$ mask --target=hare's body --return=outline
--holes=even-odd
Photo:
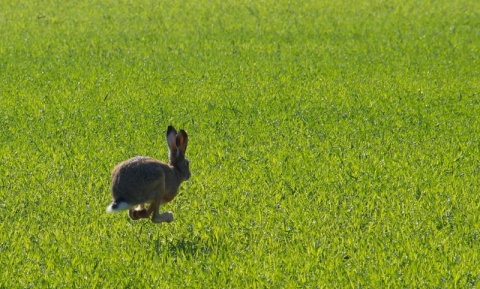
[[[112,173],[112,195],[115,200],[121,199],[125,202],[135,206],[144,203],[160,202],[161,204],[169,202],[176,196],[180,182],[175,173],[175,169],[167,164],[161,162],[155,159],[146,157],[134,157],[119,164],[115,167]]]
[[[122,162],[115,166],[112,172],[112,182],[111,187],[113,202],[106,210],[110,212],[114,211],[129,210],[129,215],[133,220],[151,217],[153,222],[168,222],[173,221],[173,215],[170,211],[162,214],[159,213],[159,206],[171,201],[177,194],[180,184],[190,177],[189,164],[184,155],[188,138],[186,134],[182,129],[178,135],[174,128],[170,126],[167,132],[167,142],[170,149],[169,162],[165,163],[155,159],[147,157],[135,157]],[[151,205],[147,208],[143,207],[147,203]]]

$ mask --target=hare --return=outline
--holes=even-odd
[[[111,212],[129,210],[129,217],[134,220],[142,218],[151,218],[152,222],[158,223],[163,222],[170,222],[174,220],[173,213],[169,212],[159,213],[159,206],[171,201],[177,195],[180,184],[190,178],[189,162],[185,157],[185,152],[187,147],[188,139],[187,133],[182,129],[178,134],[173,126],[168,126],[166,139],[169,150],[169,160],[168,164],[152,158],[139,156],[131,158],[116,165],[112,172],[112,179],[111,188],[113,201],[107,208],[107,212]],[[150,203],[149,207],[145,209],[145,203]]]

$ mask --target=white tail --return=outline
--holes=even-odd
[[[108,212],[112,212],[123,211],[128,209],[132,207],[132,206],[127,203],[123,201],[114,201],[107,207],[106,211]]]

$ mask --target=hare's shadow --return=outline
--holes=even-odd
[[[155,252],[159,255],[165,254],[165,252],[172,256],[178,256],[180,255],[188,257],[196,257],[200,255],[204,255],[209,254],[213,251],[213,246],[208,239],[203,239],[198,236],[193,236],[190,238],[159,238],[155,240]]]

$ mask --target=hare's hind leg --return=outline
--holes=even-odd
[[[129,210],[129,217],[133,220],[137,220],[143,218],[149,218],[151,213],[151,211],[147,210],[144,206],[144,204],[140,204],[138,208],[130,209]]]

